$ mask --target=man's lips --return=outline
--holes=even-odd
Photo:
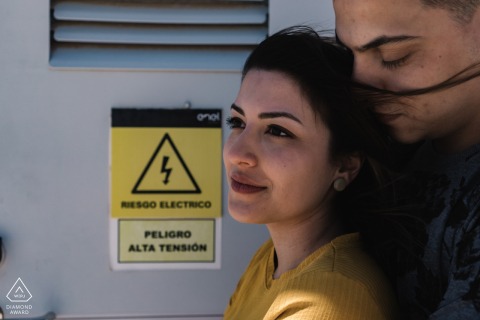
[[[230,184],[233,191],[240,193],[249,194],[253,193],[260,192],[266,189],[266,187],[259,186],[255,185],[248,181],[239,177],[234,177],[236,178],[231,177],[231,182]]]

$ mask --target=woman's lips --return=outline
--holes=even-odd
[[[233,191],[240,193],[249,194],[253,193],[260,192],[266,189],[266,187],[257,186],[244,183],[238,181],[232,178],[231,181],[231,187]]]

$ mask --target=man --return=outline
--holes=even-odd
[[[336,29],[338,40],[354,53],[354,80],[395,93],[400,97],[396,103],[392,101],[375,107],[374,111],[397,141],[407,144],[425,141],[416,153],[411,164],[411,171],[418,182],[416,195],[425,206],[422,217],[425,221],[427,233],[424,238],[424,247],[415,266],[399,277],[399,295],[408,319],[480,319],[480,75],[480,0],[333,0],[336,17]]]

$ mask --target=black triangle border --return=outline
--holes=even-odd
[[[201,193],[201,190],[187,166],[169,134],[166,132],[156,149],[142,173],[131,192],[133,194],[197,194]],[[174,151],[177,157],[181,163],[185,171],[193,184],[195,188],[194,190],[140,190],[138,189],[145,176],[149,170],[150,166],[152,165],[163,145],[167,140],[168,140]]]

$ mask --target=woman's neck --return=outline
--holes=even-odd
[[[273,277],[275,279],[279,278],[284,273],[295,268],[311,254],[321,247],[340,235],[345,233],[343,226],[338,220],[332,221],[325,221],[325,219],[313,218],[293,225],[277,224],[271,224],[267,225],[274,245],[277,263]]]

